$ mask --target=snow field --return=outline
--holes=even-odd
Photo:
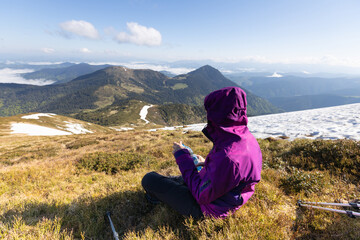
[[[298,138],[321,139],[345,139],[360,140],[360,104],[349,104],[340,106],[292,112],[249,117],[248,128],[256,138],[279,137],[287,137],[291,140]],[[196,131],[201,131],[206,124],[202,123],[200,124],[196,124],[188,125],[181,128],[185,131],[189,130]],[[179,126],[175,127],[160,128],[163,130],[172,130],[182,127]],[[152,129],[151,131],[156,131],[156,129]]]
[[[30,136],[47,136],[66,135],[72,135],[72,133],[47,127],[40,126],[38,125],[23,123],[12,123],[11,127],[12,133],[13,134],[17,134],[15,133],[22,134],[26,134]]]
[[[56,126],[60,129],[41,126],[35,124],[23,123],[12,123],[11,126],[12,134],[16,134],[16,133],[29,135],[32,136],[46,136],[65,135],[80,134],[93,133],[93,132],[84,128],[81,124],[77,123],[73,123],[66,121],[63,122],[65,123],[64,127],[60,126]],[[39,119],[39,117],[52,117],[56,115],[52,113],[38,113],[20,117],[23,119]]]
[[[292,140],[296,138],[325,139],[347,139],[360,140],[360,104],[351,104],[349,105],[345,105],[333,107],[300,111],[252,117],[250,117],[248,127],[255,137],[260,138],[285,136],[290,138]]]

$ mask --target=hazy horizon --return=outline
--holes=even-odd
[[[5,1],[0,9],[0,62],[13,61],[40,62],[142,62],[155,65],[162,64],[177,64],[184,61],[197,63],[202,62],[214,63],[217,68],[230,66],[234,69],[252,69],[256,71],[283,72],[320,72],[360,74],[360,34],[357,30],[360,20],[357,10],[360,6],[360,2],[353,0],[286,1],[282,0],[268,1],[180,1],[160,1],[128,0],[120,2],[112,0],[98,2],[64,0],[60,2],[39,1],[35,3],[30,1],[19,0],[17,1]],[[178,66],[195,68],[198,66],[185,66]]]

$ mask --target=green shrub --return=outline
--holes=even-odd
[[[95,171],[100,172],[104,172],[108,174],[114,174],[122,170],[127,171],[134,169],[138,167],[144,163],[150,161],[151,157],[147,155],[127,152],[117,153],[96,152],[94,153],[87,154],[77,161],[76,166],[80,169],[86,169]]]
[[[320,170],[328,170],[333,174],[343,177],[353,182],[360,180],[360,142],[349,140],[337,140],[333,141],[325,140],[317,140],[313,141],[305,140],[299,140],[294,142],[293,147],[286,153],[282,156],[285,162],[292,166],[310,171],[315,169]]]
[[[291,142],[283,140],[279,140],[272,138],[269,138],[265,139],[258,139],[259,144],[262,152],[263,162],[263,169],[271,168],[273,169],[280,170],[284,170],[287,165],[288,164],[284,162],[284,160],[282,156],[285,152],[289,151],[291,144]]]
[[[281,180],[281,186],[287,194],[295,193],[299,193],[299,192],[304,190],[305,194],[309,194],[314,192],[318,192],[322,189],[323,189],[325,181],[324,180],[324,175],[321,173],[317,171],[312,172],[300,170],[293,168],[291,174],[286,178]]]

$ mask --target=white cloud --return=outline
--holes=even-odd
[[[87,38],[94,39],[99,39],[99,34],[95,27],[90,23],[82,20],[76,21],[78,20],[72,20],[70,21],[69,21],[61,23],[60,24],[61,29],[65,32],[65,36],[66,35],[70,33],[73,34]]]
[[[48,65],[61,64],[65,62],[63,62],[23,62],[30,65]]]
[[[5,69],[0,69],[0,83],[11,83],[22,84],[37,85],[41,86],[44,85],[48,85],[54,83],[55,81],[48,80],[44,79],[24,79],[20,74],[32,72],[34,71],[30,69],[17,69],[3,68]]]
[[[14,61],[6,60],[5,64],[7,65],[11,65],[16,63]]]
[[[55,53],[55,50],[51,48],[42,48],[42,50],[41,48],[42,52],[49,54],[53,53],[54,51]]]
[[[242,57],[230,57],[220,58],[211,58],[209,59],[215,62],[228,63],[249,62],[252,62],[269,64],[277,62],[276,60],[267,58],[268,57],[260,56],[246,56]]]
[[[83,48],[79,50],[81,51],[79,52],[86,53],[91,53],[91,51],[87,48]]]
[[[123,32],[118,33],[115,38],[119,43],[132,43],[137,45],[156,46],[161,45],[162,39],[162,37],[159,31],[155,29],[150,27],[150,28],[137,24],[139,23],[132,22],[128,22],[127,26],[129,33]]]
[[[243,72],[254,72],[257,70],[254,68],[237,68],[238,71]]]

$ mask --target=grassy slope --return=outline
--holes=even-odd
[[[130,100],[128,101],[123,101],[122,106],[116,106],[112,105],[101,109],[75,114],[74,117],[81,120],[94,123],[105,126],[109,126],[135,124],[141,124],[145,122],[141,120],[139,114],[141,110],[147,103],[135,100]]]
[[[262,181],[257,185],[256,192],[246,205],[226,219],[207,218],[197,221],[180,216],[174,211],[163,205],[153,206],[146,202],[140,182],[145,173],[154,170],[166,175],[180,174],[171,153],[173,141],[181,139],[196,152],[205,156],[211,147],[211,143],[198,132],[181,133],[176,131],[170,132],[132,131],[128,132],[49,137],[28,137],[0,136],[0,239],[112,239],[111,230],[103,217],[106,211],[112,210],[112,219],[119,234],[126,239],[359,239],[360,220],[324,211],[301,209],[295,206],[298,199],[327,202],[359,198],[359,143],[350,141],[315,141],[299,140],[292,142],[281,140],[259,140],[264,155],[264,168],[262,174]],[[107,158],[109,164],[94,165],[97,155]],[[111,174],[110,168],[115,166],[115,171]],[[116,163],[126,167],[116,168]],[[134,160],[133,156],[138,156],[139,161]],[[119,163],[118,156],[123,157]]]
[[[144,125],[145,121],[140,118],[139,114],[142,108],[150,103],[134,100],[129,101],[122,101],[121,105],[113,105],[93,111],[84,112],[73,115],[72,117],[85,121],[105,126],[118,126],[120,125],[125,126],[133,124],[138,125]],[[154,128],[154,124],[170,126],[189,124],[202,122],[206,122],[206,113],[203,106],[194,106],[183,104],[166,104],[164,105],[154,105],[149,109],[146,118],[152,123],[147,127]]]

